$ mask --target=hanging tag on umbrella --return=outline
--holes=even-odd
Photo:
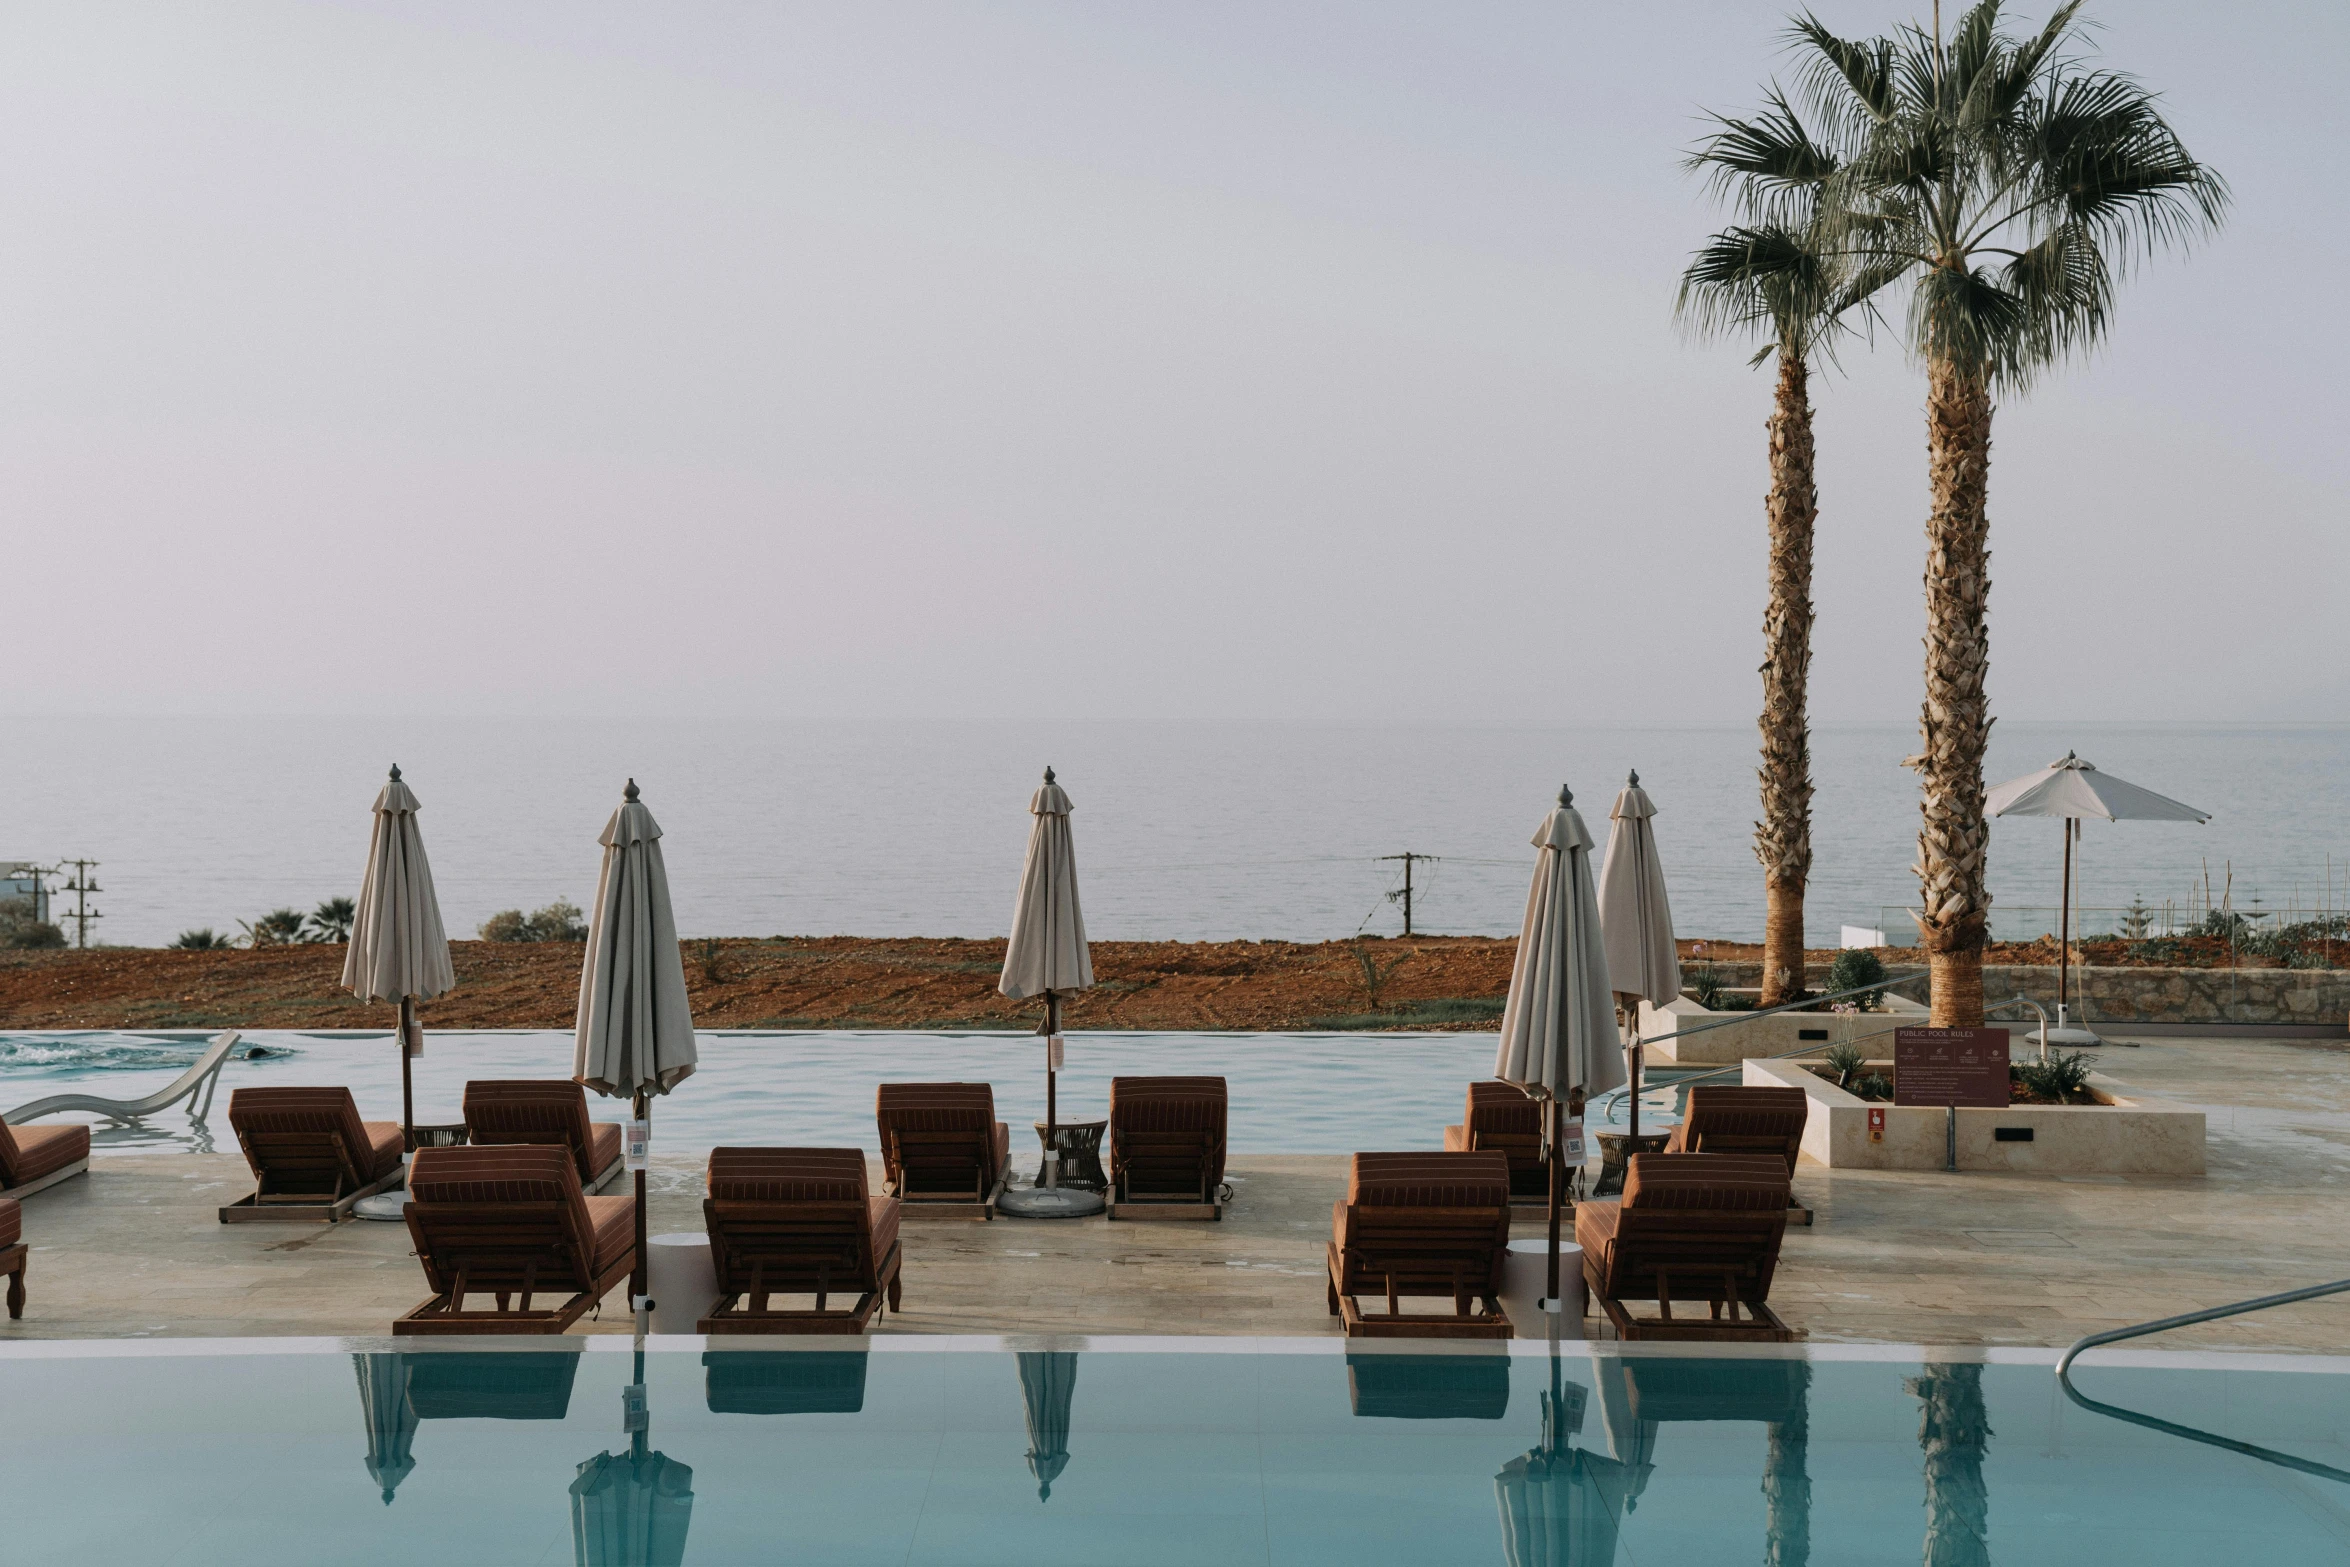
[[[1580,1165],[1586,1157],[1585,1150],[1584,1121],[1578,1116],[1565,1120],[1562,1136],[1564,1161],[1570,1164]]]
[[[650,1119],[631,1119],[626,1123],[625,1140],[625,1156],[626,1168],[631,1171],[646,1171],[649,1167]]]
[[[1047,1037],[1048,1070],[1057,1071],[1062,1069],[1064,1061],[1064,1037],[1057,1033]]]
[[[419,1057],[424,1053],[424,1032],[420,1021],[412,1021],[406,1025],[404,1032],[404,1048],[406,1055],[412,1058]]]
[[[623,1433],[631,1435],[649,1431],[649,1410],[646,1385],[639,1383],[623,1387]]]

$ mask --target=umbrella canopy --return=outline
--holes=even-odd
[[[2066,757],[2035,773],[2009,781],[1987,791],[1984,808],[1987,815],[2206,822],[2211,814],[2105,773],[2068,751]]]
[[[1507,1463],[1494,1479],[1506,1567],[1608,1567],[1616,1561],[1618,1532],[1625,1496],[1621,1465],[1577,1447],[1539,1448]]]
[[[580,1465],[570,1491],[576,1567],[681,1567],[693,1503],[692,1469],[657,1451],[624,1455],[601,1453]]]
[[[598,840],[605,850],[597,886],[578,1005],[574,1079],[601,1093],[620,1098],[667,1092],[695,1070],[698,1052],[657,824],[632,781]]]
[[[1069,1461],[1068,1441],[1078,1356],[1071,1352],[1021,1352],[1017,1358],[1030,1442],[1026,1460],[1038,1483],[1039,1500],[1049,1500],[1051,1483],[1064,1471]]]
[[[416,818],[421,805],[395,765],[375,801],[369,857],[352,927],[340,984],[362,1000],[397,1001],[407,998],[428,999],[453,990],[456,982],[430,869]]]
[[[390,1506],[398,1486],[416,1467],[411,1448],[420,1422],[408,1396],[406,1357],[398,1354],[364,1353],[352,1355],[368,1437],[367,1472],[380,1488],[383,1504]]]
[[[1681,975],[1662,867],[1651,822],[1657,810],[1634,772],[1610,809],[1612,827],[1599,879],[1598,912],[1604,935],[1608,977],[1614,992],[1662,1004],[1680,995]]]
[[[1622,1055],[1618,1049],[1609,970],[1590,859],[1594,841],[1564,788],[1557,808],[1546,816],[1531,841],[1539,849],[1503,1019],[1494,1075],[1524,1088],[1537,1098],[1562,1097],[1574,1087],[1593,1095],[1624,1083]]]
[[[1094,979],[1080,906],[1069,816],[1074,807],[1049,766],[1029,808],[1034,820],[998,991],[1014,1000],[1042,994],[1051,995],[1092,987]]]

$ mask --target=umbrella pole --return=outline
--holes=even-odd
[[[411,1036],[416,1027],[414,997],[404,994],[399,1001],[398,1045],[402,1067],[403,1107],[403,1150],[413,1152],[415,1145],[412,1068]]]
[[[649,1281],[646,1253],[647,1247],[647,1172],[641,1168],[634,1172],[634,1189],[635,1263],[631,1276],[631,1305],[633,1310],[647,1293]],[[649,1095],[640,1089],[633,1098],[633,1115],[636,1120],[649,1123]]]
[[[1620,1018],[1629,1017],[1628,1042],[1625,1046],[1629,1092],[1627,1097],[1628,1109],[1628,1138],[1637,1139],[1640,1134],[1639,1117],[1642,1060],[1637,1033],[1637,998],[1627,993],[1616,993]]]
[[[1046,1128],[1046,1159],[1048,1185],[1057,1187],[1058,1162],[1057,1129],[1057,1073],[1053,1056],[1053,1039],[1060,1034],[1059,1011],[1059,996],[1049,988],[1046,992],[1047,1013],[1046,1025],[1047,1037],[1048,1093]]]
[[[1564,1180],[1562,1102],[1554,1093],[1547,1101],[1549,1155],[1548,1218],[1547,1310],[1562,1311],[1560,1288],[1561,1212]]]
[[[2073,843],[2075,819],[2068,817],[2061,820],[2064,847],[2061,909],[2060,913],[2059,1018],[2065,1021],[2065,1008],[2069,1000],[2070,902],[2072,887]]]

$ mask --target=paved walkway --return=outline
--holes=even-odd
[[[2207,1108],[2211,1172],[2198,1178],[1798,1171],[1797,1189],[1819,1212],[1815,1228],[1790,1230],[1773,1304],[1816,1342],[2060,1345],[2090,1331],[2350,1274],[2350,1050],[2341,1046],[2164,1040],[2105,1052],[2104,1071],[2149,1093]],[[426,1293],[403,1226],[365,1223],[326,1227],[218,1224],[215,1209],[250,1188],[236,1155],[101,1157],[90,1175],[28,1201],[25,1237],[34,1247],[27,1319],[0,1325],[0,1338],[379,1333]],[[1057,1332],[1294,1335],[1331,1334],[1322,1278],[1331,1202],[1343,1193],[1346,1163],[1341,1157],[1234,1157],[1235,1200],[1223,1224],[919,1221],[906,1226],[905,1310],[881,1331],[929,1333]],[[2350,1296],[2175,1333],[2162,1346],[2350,1352]],[[700,1228],[699,1165],[665,1164],[656,1167],[650,1221],[655,1232]],[[627,1331],[620,1295],[582,1332]]]

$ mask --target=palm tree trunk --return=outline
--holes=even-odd
[[[1781,342],[1774,409],[1769,424],[1771,486],[1767,502],[1769,550],[1759,770],[1761,820],[1756,824],[1755,851],[1765,872],[1766,914],[1760,1005],[1771,1006],[1794,998],[1805,986],[1804,898],[1811,858],[1807,688],[1813,614],[1811,590],[1814,526],[1817,512],[1812,421],[1806,359]]]
[[[1991,724],[1986,698],[1988,565],[1986,500],[1992,405],[1988,382],[1938,359],[1930,366],[1928,399],[1931,512],[1927,529],[1925,695],[1921,717],[1922,749],[1909,763],[1920,773],[1922,819],[1916,872],[1921,884],[1920,936],[1930,961],[1932,1026],[1977,1027],[1983,1019],[1982,951],[1987,935],[1987,826],[1984,816],[1983,760]]]
[[[1982,1472],[1991,1432],[1981,1385],[1982,1366],[1968,1364],[1939,1366],[1932,1374],[1906,1380],[1906,1389],[1921,1401],[1920,1441],[1924,1468],[1926,1527],[1922,1560],[1924,1567],[1987,1567],[1988,1496]]]

